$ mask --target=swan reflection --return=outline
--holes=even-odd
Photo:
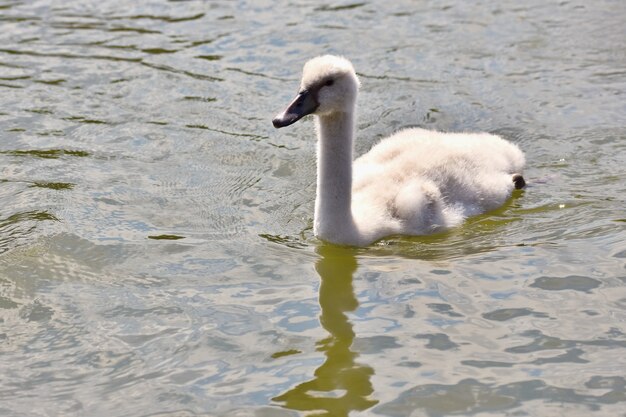
[[[353,290],[352,279],[357,267],[354,249],[338,247],[330,245],[321,245],[317,251],[320,257],[316,265],[316,269],[321,279],[319,298],[321,308],[320,323],[331,335],[317,342],[317,350],[325,353],[326,359],[323,364],[316,369],[313,379],[302,383],[273,399],[284,407],[292,410],[316,412],[315,416],[347,416],[350,411],[362,411],[374,406],[378,401],[372,399],[373,388],[370,379],[374,372],[373,367],[355,362],[359,354],[351,349],[355,336],[352,325],[346,314],[359,306]]]

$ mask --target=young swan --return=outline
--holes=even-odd
[[[525,162],[523,154],[517,146],[495,135],[484,133],[445,133],[415,128],[403,130],[381,141],[353,163],[353,145],[357,93],[360,84],[351,63],[342,57],[326,55],[314,58],[305,64],[299,93],[287,108],[273,119],[273,125],[277,128],[288,126],[309,114],[315,114],[318,140],[317,153],[317,190],[314,221],[314,234],[319,238],[332,243],[359,246],[364,246],[390,235],[422,235],[458,225],[467,217],[500,207],[510,196],[513,189],[526,186],[521,173]]]

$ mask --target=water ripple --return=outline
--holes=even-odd
[[[2,93],[0,171],[0,415],[78,416],[205,415],[377,414],[382,415],[622,415],[625,403],[625,365],[626,277],[624,69],[623,5],[618,2],[511,2],[485,3],[388,1],[382,9],[372,2],[110,2],[44,1],[0,3],[0,89]],[[303,61],[321,53],[343,54],[353,60],[362,83],[355,154],[367,152],[379,139],[402,127],[419,126],[442,131],[492,131],[518,144],[527,155],[527,186],[503,206],[443,234],[410,238],[395,236],[364,249],[341,248],[321,243],[312,233],[315,192],[315,132],[307,119],[286,131],[273,129],[270,118],[295,91]]]

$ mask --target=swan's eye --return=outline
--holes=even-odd
[[[330,79],[326,81],[324,85],[327,86],[332,86],[334,84],[334,80],[332,79]]]

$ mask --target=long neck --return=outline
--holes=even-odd
[[[343,112],[330,115],[317,117],[318,146],[317,153],[318,160],[317,167],[317,190],[314,227],[316,235],[323,239],[340,244],[347,237],[354,235],[355,228],[351,210],[354,121],[354,113]]]

